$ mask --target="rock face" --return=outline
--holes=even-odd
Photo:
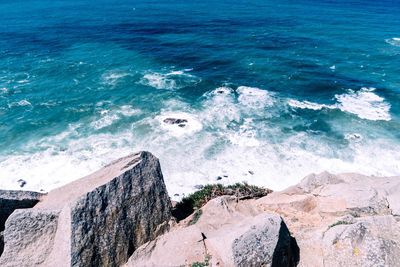
[[[386,266],[400,266],[400,177],[371,177],[355,174],[333,175],[329,173],[314,174],[306,177],[297,185],[280,192],[274,192],[258,199],[244,199],[237,195],[216,197],[187,218],[175,223],[171,221],[171,203],[166,190],[158,160],[148,152],[141,152],[118,160],[90,175],[44,195],[32,192],[0,191],[0,246],[4,238],[4,251],[0,258],[0,266],[141,266],[167,267],[172,266],[280,266],[284,267],[301,266],[336,266],[340,267],[355,266],[365,267]],[[174,226],[165,234],[170,225]]]
[[[147,152],[141,152],[118,160],[98,171],[88,176],[50,192],[32,209],[17,210],[7,220],[4,232],[5,247],[4,252],[0,259],[0,266],[118,266],[125,263],[133,252],[141,245],[153,239],[166,230],[170,219],[171,204],[165,186],[158,159]]]
[[[138,249],[129,260],[127,266],[185,266],[197,263],[210,264],[210,266],[271,266],[274,261],[277,266],[296,266],[299,260],[299,251],[295,239],[291,237],[287,227],[280,216],[271,214],[261,213],[247,205],[248,201],[237,202],[237,197],[223,196],[210,201],[199,211],[175,226],[173,230]]]
[[[12,214],[14,210],[18,209],[31,208],[36,205],[39,201],[43,194],[35,192],[24,191],[4,190],[0,190],[0,257],[4,249],[3,234],[6,220]]]
[[[296,266],[299,261],[299,250],[295,239],[291,235],[286,225],[280,217],[275,215],[266,214],[257,224],[252,225],[250,230],[249,230],[233,242],[232,249],[235,266],[241,266],[245,267],[250,266],[266,266],[270,265],[275,266]]]
[[[4,230],[5,222],[14,210],[18,209],[31,208],[36,205],[39,201],[43,194],[36,192],[24,191],[4,190],[0,190],[0,232]]]
[[[305,178],[297,185],[280,192],[275,192],[257,200],[240,200],[233,197],[221,197],[213,200],[189,217],[173,227],[170,232],[140,247],[129,260],[127,266],[187,266],[194,263],[212,266],[301,266],[309,267],[332,266],[344,267],[351,266],[369,267],[378,266],[400,266],[400,219],[399,215],[400,199],[400,177],[371,177],[355,174],[333,175],[325,172],[318,175],[313,174]],[[203,233],[207,238],[202,243]]]
[[[333,175],[325,172],[318,175],[311,175],[303,179],[299,184],[281,192],[276,192],[256,201],[255,206],[265,212],[274,212],[280,214],[288,224],[289,228],[299,244],[301,256],[300,266],[400,266],[400,227],[398,213],[398,206],[400,202],[400,195],[396,189],[400,187],[400,177],[371,177],[355,174],[349,174]]]

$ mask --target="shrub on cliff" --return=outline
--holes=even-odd
[[[199,209],[203,206],[210,200],[219,196],[228,195],[232,195],[236,196],[239,200],[257,198],[263,197],[272,192],[272,190],[247,184],[248,183],[236,183],[236,184],[225,186],[221,184],[210,184],[184,198],[179,202],[175,206],[175,207],[172,211],[172,215],[179,221],[187,217],[195,211],[193,210]]]

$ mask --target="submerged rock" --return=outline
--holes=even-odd
[[[50,192],[33,209],[17,210],[9,217],[5,226],[4,235],[5,246],[3,254],[0,259],[0,266],[32,266],[36,265],[53,266],[118,266],[125,263],[133,252],[141,245],[153,239],[167,229],[170,218],[171,203],[166,190],[158,159],[148,152],[141,152],[113,162],[97,172]]]

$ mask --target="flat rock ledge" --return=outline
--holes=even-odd
[[[0,191],[1,218],[7,218],[4,229],[4,250],[0,258],[0,266],[119,266],[125,263],[134,251],[143,244],[157,237],[168,229],[168,223],[171,217],[171,203],[167,193],[158,159],[148,152],[141,152],[120,159],[108,165],[95,173],[54,190],[45,195],[33,193],[18,193],[7,191]],[[33,195],[28,205],[17,207],[8,205],[8,210],[3,208],[3,203],[10,202],[13,198],[17,204],[19,198],[24,198],[22,194]]]

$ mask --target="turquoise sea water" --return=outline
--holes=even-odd
[[[213,182],[231,183],[241,181],[281,189],[296,182],[310,172],[358,172],[373,175],[400,175],[400,5],[398,1],[290,0],[218,1],[147,1],[88,1],[2,0],[0,7],[0,188],[19,188],[19,178],[26,181],[25,189],[48,190],[89,173],[117,158],[138,150],[149,150],[159,157],[170,194],[178,197],[193,190],[195,185]],[[183,119],[182,125],[165,123],[166,118]]]

